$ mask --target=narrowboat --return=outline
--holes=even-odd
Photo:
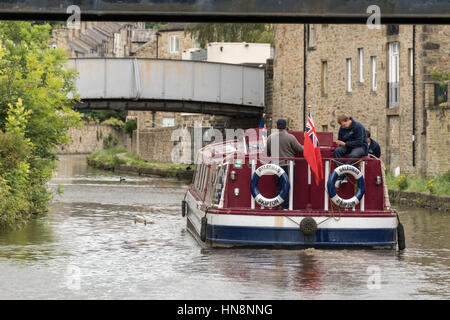
[[[404,232],[397,213],[390,205],[382,162],[378,159],[371,157],[356,159],[333,159],[333,150],[337,147],[330,132],[316,132],[320,143],[320,151],[324,178],[317,184],[312,176],[310,167],[304,157],[299,153],[293,158],[277,159],[268,157],[264,151],[264,136],[259,129],[251,129],[246,131],[242,138],[208,145],[198,151],[196,158],[196,167],[192,183],[182,202],[182,216],[187,219],[187,229],[203,247],[231,247],[238,246],[294,248],[301,247],[353,248],[364,247],[377,248],[404,249]],[[348,182],[336,188],[335,183],[338,177],[346,173]],[[304,138],[303,132],[289,131],[303,146]],[[288,164],[289,175],[276,163],[280,160],[285,160]],[[274,175],[280,177],[281,191],[277,194],[277,180]],[[289,208],[282,208],[281,203],[288,198]]]

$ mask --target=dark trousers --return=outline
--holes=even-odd
[[[276,193],[279,194],[281,191],[281,180],[278,176],[274,175],[275,179],[276,179],[277,185]],[[289,207],[289,195],[287,198],[281,205],[284,209],[288,209]],[[289,165],[281,165],[280,167],[285,171],[289,178]],[[293,165],[294,179],[294,183],[295,181],[295,165]],[[289,188],[293,188],[292,184]]]
[[[367,153],[363,147],[359,147],[351,149],[347,147],[343,146],[341,146],[334,150],[334,157],[337,158],[361,158],[367,155]],[[353,162],[351,161],[345,161],[341,163],[344,164],[353,164]],[[338,178],[338,180],[341,180],[345,178],[345,175],[343,175]]]
[[[351,149],[345,146],[341,146],[334,150],[334,157],[337,158],[362,158],[362,157],[367,155],[364,148],[363,147],[359,147]],[[345,155],[348,154],[348,156]]]

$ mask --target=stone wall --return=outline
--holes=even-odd
[[[185,34],[184,30],[172,30],[170,31],[160,31],[158,37],[156,37],[142,46],[136,49],[135,56],[145,58],[172,59],[182,59],[182,51],[194,48],[195,42],[189,34]],[[178,52],[170,53],[170,36],[179,36],[179,48]]]
[[[156,49],[157,49],[156,39],[155,37],[155,41],[150,41],[146,43],[140,47],[135,50],[135,52],[134,56],[138,57],[139,58],[157,58],[157,53]]]
[[[257,127],[260,119],[252,118],[233,118],[222,116],[195,114],[177,114],[176,123],[178,125],[170,127],[160,127],[146,128],[135,130],[133,134],[133,139],[128,141],[128,151],[138,154],[142,158],[148,161],[172,162],[172,151],[181,158],[177,160],[183,163],[190,163],[193,159],[191,140],[186,138],[189,136],[193,137],[192,131],[194,126],[199,127],[208,128],[212,127],[219,130],[224,134],[223,139],[227,138],[222,129],[240,129],[253,128]],[[178,141],[172,141],[172,135],[175,130],[185,130],[180,132],[173,138]],[[173,150],[176,145],[183,150]],[[179,141],[184,143],[179,145]]]
[[[405,206],[429,208],[438,210],[446,212],[450,212],[450,196],[440,196],[427,193],[405,191],[389,189],[389,197],[392,204],[396,204]]]
[[[62,146],[58,152],[58,154],[89,154],[97,150],[104,149],[104,139],[112,134],[114,138],[119,140],[122,145],[126,145],[128,136],[107,125],[86,124],[80,129],[74,128],[70,128],[68,133],[71,139],[71,142]]]
[[[430,176],[439,173],[450,172],[450,164],[449,160],[450,148],[450,107],[442,107],[436,106],[431,108],[427,109],[427,126],[428,124],[426,139],[426,147],[427,169],[426,174]]]
[[[160,32],[161,36],[159,37],[158,50],[158,59],[181,59],[183,50],[194,48],[195,41],[191,37],[189,34],[185,34],[185,30],[178,30],[174,31],[168,31]],[[178,34],[179,38],[179,48],[178,52],[174,53],[170,53],[170,37]]]
[[[286,118],[290,129],[297,130],[303,130],[303,66],[303,51],[304,25],[288,24],[290,25],[275,25],[274,34],[275,34],[273,72],[273,97],[272,126],[276,128],[276,120],[280,118]]]
[[[174,147],[175,143],[171,139],[173,131],[179,127],[164,127],[162,128],[158,128],[142,130],[137,131],[137,152],[139,156],[145,160],[149,161],[172,162],[172,151]]]

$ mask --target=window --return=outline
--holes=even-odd
[[[371,59],[371,85],[372,91],[376,91],[377,89],[377,58],[376,56],[372,56]]]
[[[408,51],[409,63],[408,62],[409,68],[409,75],[412,76],[414,75],[414,53],[412,48],[411,47]]]
[[[200,47],[199,41],[197,36],[195,36],[194,41],[194,49],[199,49]]]
[[[448,88],[447,84],[443,85],[443,84],[436,83],[435,85],[434,83],[434,104],[437,105],[444,103],[448,101]]]
[[[327,95],[328,78],[327,69],[327,61],[322,61],[321,74],[321,91],[323,96]]]
[[[174,118],[163,118],[162,125],[164,127],[170,127],[175,126],[175,123]]]
[[[388,24],[387,27],[387,34],[388,36],[393,35],[398,35],[399,33],[399,25],[397,24]]]
[[[114,33],[114,56],[118,57],[121,56],[120,53],[120,33]]]
[[[170,50],[169,50],[171,54],[175,53],[179,53],[179,36],[177,35],[172,35],[169,37],[170,45]]]
[[[313,24],[309,24],[308,27],[308,46],[311,48],[315,46],[315,25]]]
[[[353,59],[349,58],[347,60],[346,58],[347,72],[347,92],[352,92],[352,60]]]
[[[394,42],[389,44],[389,80],[388,87],[389,107],[395,107],[399,106],[399,42]]]
[[[359,48],[358,50],[359,62],[359,82],[363,83],[364,81],[364,55],[363,48]]]
[[[198,164],[197,167],[195,183],[195,186],[198,192],[203,193],[205,188],[207,175],[208,171],[208,167],[204,164]]]

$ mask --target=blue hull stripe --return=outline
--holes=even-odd
[[[207,235],[206,240],[213,243],[260,245],[291,245],[324,246],[391,246],[396,244],[396,229],[329,229],[319,228],[314,236],[304,236],[302,232],[298,228],[258,227],[226,226],[218,225],[207,225]]]

